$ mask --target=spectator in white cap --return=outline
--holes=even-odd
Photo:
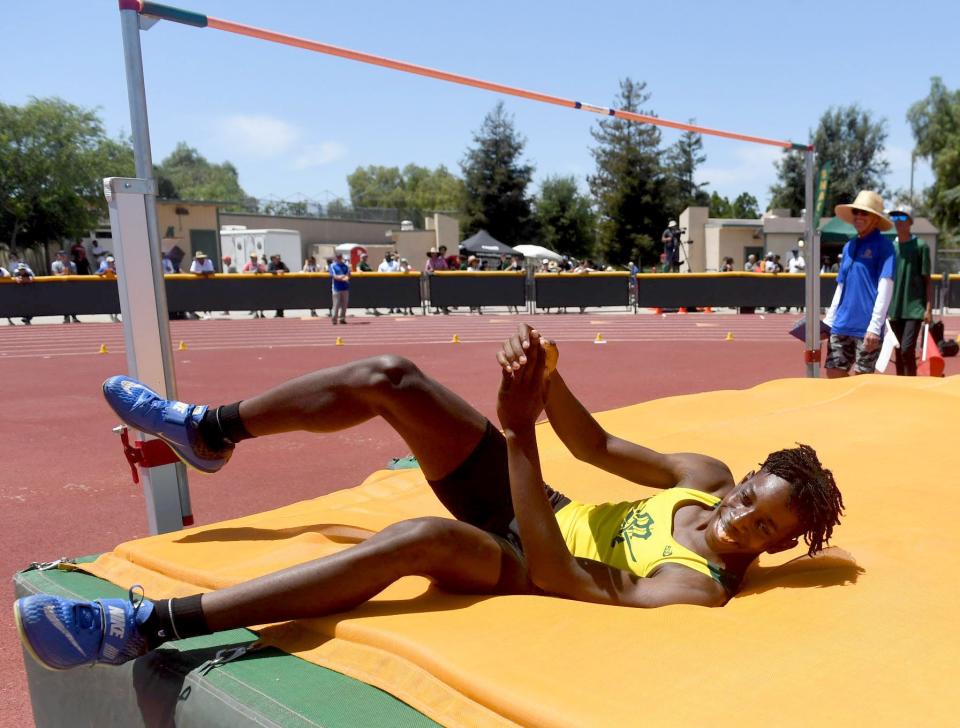
[[[835,214],[855,227],[857,235],[846,243],[843,249],[834,298],[824,320],[831,330],[825,369],[828,378],[847,377],[852,367],[855,374],[867,374],[875,371],[888,308],[892,298],[896,261],[896,255],[893,243],[882,235],[882,231],[890,230],[894,224],[884,214],[884,204],[880,195],[872,191],[861,191],[852,204],[836,205]]]
[[[893,209],[889,215],[897,230],[896,247],[896,271],[891,302],[888,314],[891,326],[900,346],[894,351],[897,376],[917,376],[916,347],[922,323],[932,324],[932,305],[933,293],[931,275],[930,251],[926,243],[912,234],[911,229],[913,219],[912,207],[900,206]]]

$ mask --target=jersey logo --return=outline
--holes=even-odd
[[[862,257],[864,258],[871,258],[873,257],[871,248],[867,248],[863,250]]]
[[[668,557],[672,555],[673,551],[672,552],[672,548],[670,545],[666,545],[663,550],[662,555],[662,557]]]
[[[624,543],[632,561],[636,562],[637,558],[634,553],[632,541],[636,539],[645,540],[651,536],[654,519],[647,513],[642,510],[646,504],[642,503],[636,508],[632,509],[621,525],[617,535],[611,540],[611,547]]]

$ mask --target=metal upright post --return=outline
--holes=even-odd
[[[176,399],[176,385],[161,257],[159,230],[155,206],[156,188],[153,174],[140,40],[140,16],[130,3],[120,0],[121,25],[136,174],[136,179],[110,178],[104,180],[104,188],[109,204],[118,275],[118,284],[129,375],[138,379],[171,399]],[[159,533],[177,530],[193,522],[186,471],[182,464],[160,466],[142,470],[150,533]]]
[[[808,147],[804,150],[805,158],[805,201],[806,211],[805,215],[804,236],[805,247],[807,251],[806,259],[805,280],[806,335],[805,346],[806,377],[819,378],[821,345],[820,334],[820,307],[819,236],[814,229],[814,150]]]

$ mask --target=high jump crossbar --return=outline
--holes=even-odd
[[[603,107],[400,61],[212,17],[195,12],[144,0],[119,0],[136,178],[109,178],[104,180],[117,256],[120,300],[129,373],[174,400],[177,393],[161,258],[159,229],[156,216],[156,185],[154,180],[140,39],[139,34],[161,19],[200,28],[211,28],[447,82],[614,118],[802,152],[805,156],[806,246],[811,263],[807,268],[806,292],[807,332],[805,356],[807,376],[818,376],[820,349],[818,320],[819,304],[819,241],[812,228],[814,146],[683,123],[626,110]],[[175,530],[193,522],[186,473],[182,465],[165,465],[143,473],[150,531],[154,533]]]
[[[214,17],[145,0],[120,0],[120,8],[135,10],[144,16],[161,19],[201,28],[206,27],[246,36],[412,74],[564,107],[632,121],[742,141],[802,151],[813,149],[809,145],[749,135],[664,119],[627,110],[604,107],[533,91],[518,88],[345,48]]]

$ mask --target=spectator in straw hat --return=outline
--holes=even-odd
[[[872,191],[861,191],[853,203],[835,206],[836,215],[856,228],[857,235],[846,243],[843,249],[834,298],[825,318],[825,323],[831,327],[828,356],[825,365],[827,378],[847,377],[852,366],[855,374],[874,373],[888,308],[892,299],[896,259],[894,246],[881,232],[892,229],[893,223],[884,214],[884,204],[880,195]]]
[[[916,346],[922,323],[932,324],[932,289],[930,252],[925,242],[911,234],[912,210],[909,206],[899,206],[889,213],[897,231],[896,248],[896,273],[889,315],[891,327],[901,346],[895,350],[895,363],[897,376],[917,376]]]
[[[204,251],[196,251],[194,259],[190,267],[190,272],[199,276],[212,276],[215,272],[213,262]]]

